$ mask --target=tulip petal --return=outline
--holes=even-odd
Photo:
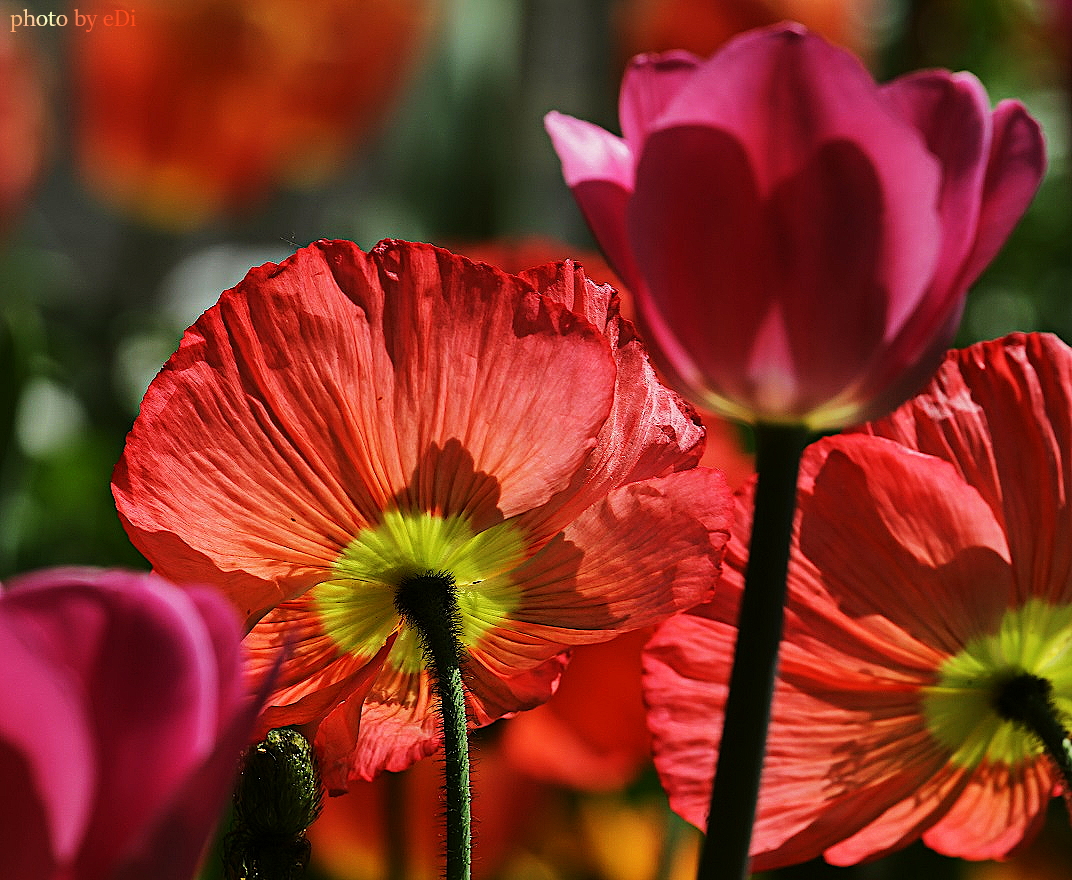
[[[240,756],[250,741],[250,731],[274,679],[274,667],[254,692],[241,699],[232,700],[221,718],[216,741],[211,753],[191,771],[172,797],[152,817],[152,821],[125,854],[121,865],[109,880],[138,880],[150,876],[163,880],[188,880],[202,860],[213,830],[220,820],[221,805],[233,789]],[[237,624],[232,609],[223,607],[217,594],[212,593],[215,610],[206,615],[206,621],[224,611],[234,634],[228,644],[237,645]],[[239,664],[224,667],[227,676],[236,687],[243,683]]]
[[[993,132],[983,191],[975,245],[963,267],[958,287],[965,289],[972,284],[1001,248],[1035,195],[1046,169],[1045,146],[1041,128],[1018,101],[1007,100],[998,104],[993,113]]]
[[[942,167],[942,182],[938,208],[942,226],[942,245],[928,300],[939,310],[949,298],[960,297],[968,284],[960,282],[962,268],[976,240],[984,177],[986,173],[991,133],[989,102],[985,90],[973,74],[953,74],[943,71],[927,71],[899,78],[882,88],[883,94],[900,115],[921,132],[931,153],[937,157]]]
[[[0,704],[0,788],[4,793],[0,816],[9,843],[0,848],[0,877],[45,877],[73,858],[91,817],[96,781],[93,735],[84,712],[77,681],[39,652],[24,621],[7,613],[9,592],[0,594],[0,654],[5,680],[5,695]]]
[[[5,597],[12,618],[34,628],[43,654],[75,671],[90,695],[98,770],[97,804],[78,863],[88,872],[114,863],[123,855],[132,828],[137,828],[159,803],[166,803],[191,770],[213,747],[219,722],[218,669],[211,641],[193,601],[176,589],[155,590],[150,575],[98,574],[71,569],[63,584],[44,591],[25,580]]]
[[[887,233],[882,220],[886,206],[875,169],[854,143],[828,142],[794,175],[778,183],[764,207],[745,148],[725,133],[712,128],[686,127],[658,131],[649,138],[638,171],[636,192],[629,206],[630,228],[638,260],[650,285],[638,299],[639,313],[673,372],[695,388],[711,377],[725,377],[722,386],[713,388],[712,406],[725,412],[728,400],[750,400],[753,411],[776,419],[805,414],[848,387],[881,349],[887,332],[889,292],[882,276]],[[827,356],[832,345],[839,349],[837,359]]]
[[[619,103],[619,117],[624,140],[634,155],[639,154],[644,141],[662,112],[679,91],[701,62],[697,56],[685,51],[673,51],[655,55],[649,54],[636,56],[630,63],[622,80]]]
[[[726,385],[711,391],[737,400],[751,391],[739,377],[741,364],[747,361],[755,332],[770,308],[763,282],[753,267],[764,264],[766,244],[754,171],[741,144],[727,134],[712,129],[691,127],[660,132],[650,137],[640,163],[637,190],[628,207],[630,234],[648,285],[634,290],[638,315],[662,368],[669,376],[681,378],[678,387],[703,388],[707,377],[719,377]],[[720,308],[721,301],[734,307]],[[707,404],[717,410],[716,400]]]
[[[841,142],[852,144],[874,169],[883,205],[881,262],[877,269],[877,286],[884,290],[889,303],[887,320],[891,336],[923,296],[934,267],[941,230],[936,210],[941,170],[916,129],[893,116],[870,75],[855,57],[797,26],[784,25],[740,35],[699,67],[659,119],[659,131],[681,126],[701,126],[727,133],[743,146],[763,198],[781,181],[792,177],[823,145]],[[635,186],[638,193],[643,183],[639,167]]]
[[[586,221],[612,269],[630,289],[635,290],[640,278],[630,244],[625,222],[626,206],[633,189],[634,157],[623,140],[590,123],[552,111],[545,116],[545,127],[562,164],[564,178],[570,187]]]
[[[572,117],[557,111],[550,111],[544,118],[545,127],[562,164],[564,178],[568,186],[572,188],[587,181],[602,181],[613,184],[625,192],[632,191],[633,173],[633,156],[624,140],[589,122]]]

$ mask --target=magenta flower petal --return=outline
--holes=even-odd
[[[981,85],[970,75],[928,71],[879,88],[857,59],[795,25],[785,24],[740,35],[705,61],[679,54],[637,57],[623,81],[620,105],[623,140],[553,113],[546,121],[565,176],[597,239],[636,299],[638,315],[658,365],[682,393],[705,408],[742,420],[802,424],[820,431],[882,415],[919,388],[934,369],[956,330],[967,287],[992,258],[1026,207],[1044,172],[1044,151],[1038,127],[1016,103],[990,111]]]
[[[960,283],[965,286],[971,284],[998,252],[1032,199],[1045,170],[1045,145],[1041,128],[1018,101],[1007,100],[998,104],[992,115],[993,131],[975,245],[965,265]]]
[[[0,651],[5,679],[5,695],[0,704],[0,787],[4,792],[0,814],[7,842],[0,850],[0,877],[47,877],[76,853],[91,817],[97,780],[93,734],[84,710],[77,680],[36,653],[26,641],[22,626],[7,617],[4,604],[0,601]]]
[[[33,743],[23,742],[4,720],[0,754],[16,757],[21,752],[37,785],[45,818],[53,825],[51,858],[58,876],[77,878],[132,878],[149,874],[169,880],[189,880],[218,817],[241,751],[248,739],[260,702],[245,696],[237,617],[222,597],[197,587],[185,592],[153,575],[83,569],[57,569],[15,578],[0,596],[0,643],[5,645],[5,666],[28,670],[2,640],[12,633],[38,664],[38,680],[24,673],[18,699],[36,699],[45,713],[28,712],[22,720],[23,731],[32,731],[38,717],[55,725],[51,731],[41,730]],[[36,756],[47,750],[51,768],[43,776]],[[47,775],[60,770],[69,776],[59,785]],[[61,803],[60,822],[48,815]],[[28,846],[42,837],[29,834]],[[59,703],[55,690],[66,695]]]
[[[955,286],[966,258],[975,240],[990,143],[990,113],[986,92],[976,78],[969,74],[950,74],[944,71],[929,71],[899,78],[884,87],[882,93],[901,117],[917,129],[924,137],[927,148],[942,165],[942,181],[938,204],[941,227],[940,257],[932,279],[932,288],[949,296],[955,295]]]
[[[589,225],[595,233],[599,244],[614,272],[634,289],[639,278],[625,222],[626,206],[633,190],[634,158],[623,140],[590,123],[553,111],[545,116],[545,127],[563,160],[563,172]]]
[[[697,56],[682,50],[655,55],[638,56],[628,68],[623,78],[619,102],[619,114],[624,140],[633,150],[643,144],[653,124],[693,74],[700,60]]]

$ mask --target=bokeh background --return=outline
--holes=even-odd
[[[974,71],[996,100],[1019,96],[1045,127],[1051,166],[1038,197],[1004,251],[970,294],[960,344],[1017,330],[1047,330],[1072,341],[1072,186],[1068,168],[1072,3],[1055,0],[175,0],[68,3],[0,2],[0,577],[56,563],[146,567],[119,527],[107,484],[145,387],[193,320],[253,265],[278,260],[318,238],[349,238],[367,248],[384,237],[431,241],[516,270],[569,255],[599,280],[612,280],[565,186],[541,122],[552,108],[616,129],[617,86],[625,63],[636,52],[683,48],[706,55],[737,31],[793,17],[861,55],[880,81],[928,65]],[[649,764],[637,679],[642,635],[579,651],[552,703],[476,735],[476,877],[534,880],[684,880],[692,875],[698,834],[668,811]],[[313,830],[313,880],[409,880],[437,876],[438,765],[432,760],[332,800]],[[1065,806],[1056,800],[1043,835],[1010,862],[971,864],[945,859],[917,846],[870,865],[839,870],[818,862],[776,872],[778,878],[1037,880],[1072,876],[1072,834]],[[712,419],[707,464],[725,467],[734,483],[748,474],[747,437]],[[220,876],[211,859],[204,877]]]

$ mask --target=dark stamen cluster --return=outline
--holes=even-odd
[[[1067,787],[1072,791],[1072,743],[1060,713],[1053,700],[1053,688],[1050,680],[1022,671],[1010,675],[998,682],[992,694],[992,703],[996,712],[1003,718],[1027,730],[1037,738],[1060,773]]]
[[[1012,675],[999,682],[993,693],[993,705],[998,714],[1006,720],[1030,727],[1034,718],[1038,717],[1040,711],[1050,710],[1052,716],[1052,685],[1048,680],[1026,672],[1021,672]]]

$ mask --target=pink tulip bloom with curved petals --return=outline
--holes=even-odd
[[[13,578],[0,593],[0,661],[6,679],[0,709],[0,817],[6,843],[0,849],[0,876],[28,880],[188,880],[195,872],[206,843],[218,821],[260,704],[245,691],[239,620],[224,598],[207,588],[181,588],[153,574],[62,567]]]
[[[1017,101],[1004,101],[991,111],[983,85],[972,75],[931,69],[878,86],[855,57],[792,23],[741,34],[705,61],[684,52],[637,56],[624,77],[619,108],[623,137],[553,111],[545,120],[566,179],[612,267],[635,294],[640,322],[657,363],[677,389],[705,408],[745,421],[804,425],[817,431],[839,428],[882,415],[916,391],[934,370],[956,331],[967,289],[992,260],[1033,197],[1045,169],[1044,148],[1040,128]]]

